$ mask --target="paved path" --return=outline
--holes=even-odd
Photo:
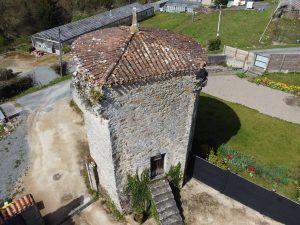
[[[288,121],[300,124],[300,107],[290,106],[286,104],[284,100],[293,95],[280,91],[276,90],[263,86],[254,84],[244,79],[239,78],[234,75],[230,76],[213,76],[209,77],[207,86],[203,88],[203,92],[231,102],[238,103],[243,105],[257,110],[262,113]]]

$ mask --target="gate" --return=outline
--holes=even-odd
[[[269,62],[269,58],[265,56],[260,55],[256,55],[255,61],[254,65],[260,68],[264,68],[262,69],[266,70]]]

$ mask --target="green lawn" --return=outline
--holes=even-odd
[[[300,86],[300,73],[266,73],[265,72],[264,77],[266,77],[273,81],[278,82],[284,83],[289,85],[293,85]]]
[[[269,20],[271,12],[271,8],[262,12],[239,10],[224,10],[222,14],[221,27],[220,35],[222,40],[222,44],[245,49],[255,49],[260,48],[273,47],[269,32],[264,40],[264,44],[259,44],[259,38]],[[141,23],[142,26],[152,27],[170,30],[190,36],[198,40],[201,44],[205,44],[207,40],[214,38],[215,39],[219,12],[213,12],[208,14],[197,14],[195,22],[192,22],[192,18],[191,14],[179,13],[158,13],[153,17]]]
[[[201,94],[199,107],[197,116],[198,116],[195,134],[195,140],[193,148],[194,152],[199,155],[211,147],[216,150],[221,144],[226,144],[233,147],[237,150],[254,157],[256,161],[266,165],[279,166],[283,166],[293,171],[294,175],[298,175],[299,183],[300,181],[300,125],[295,124],[288,122],[262,114],[257,111],[238,104],[227,102],[205,94]],[[279,186],[277,191],[293,199],[296,199],[296,184],[290,183],[291,184]],[[239,174],[244,176],[248,179],[253,180],[271,190],[273,184],[266,181],[258,177],[250,177],[247,172]]]

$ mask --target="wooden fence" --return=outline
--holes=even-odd
[[[300,205],[272,191],[270,191],[247,180],[235,174],[228,170],[224,170],[216,166],[197,156],[195,156],[194,161],[193,177],[198,180],[210,186],[224,194],[261,213],[283,223],[291,225],[299,225],[300,217]]]
[[[224,55],[226,55],[227,59],[227,65],[230,66],[238,68],[243,68],[241,69],[247,70],[252,66],[253,66],[256,56],[255,53],[250,52],[236,48],[231,47],[227,46],[224,46]]]

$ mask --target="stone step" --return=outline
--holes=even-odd
[[[171,189],[169,185],[165,184],[163,186],[159,186],[151,189],[151,191],[154,196],[158,195],[162,193],[162,191],[171,191]]]
[[[150,185],[150,189],[153,200],[156,205],[157,210],[161,224],[164,225],[183,225],[183,222],[176,204],[176,201],[174,200],[174,196],[172,192],[171,188],[169,184],[164,178],[160,180],[155,181]]]
[[[158,204],[167,200],[171,198],[172,200],[173,196],[172,193],[168,192],[167,192],[154,196],[153,197],[153,198],[156,203],[157,204]]]
[[[169,184],[163,179],[159,179],[161,180],[157,180],[152,183],[151,182],[150,188],[151,190],[156,188],[164,186],[168,186]]]
[[[159,215],[162,220],[167,218],[175,214],[179,214],[179,210],[174,205],[172,206],[167,208],[163,211],[160,212]]]
[[[175,200],[170,198],[169,198],[164,201],[157,203],[156,207],[161,210],[163,211],[165,208],[168,208],[174,205],[175,204],[176,204]]]
[[[175,214],[173,215],[172,215],[166,218],[161,220],[161,224],[164,225],[168,225],[180,222],[182,222],[182,224],[183,224],[181,216],[179,214]]]

